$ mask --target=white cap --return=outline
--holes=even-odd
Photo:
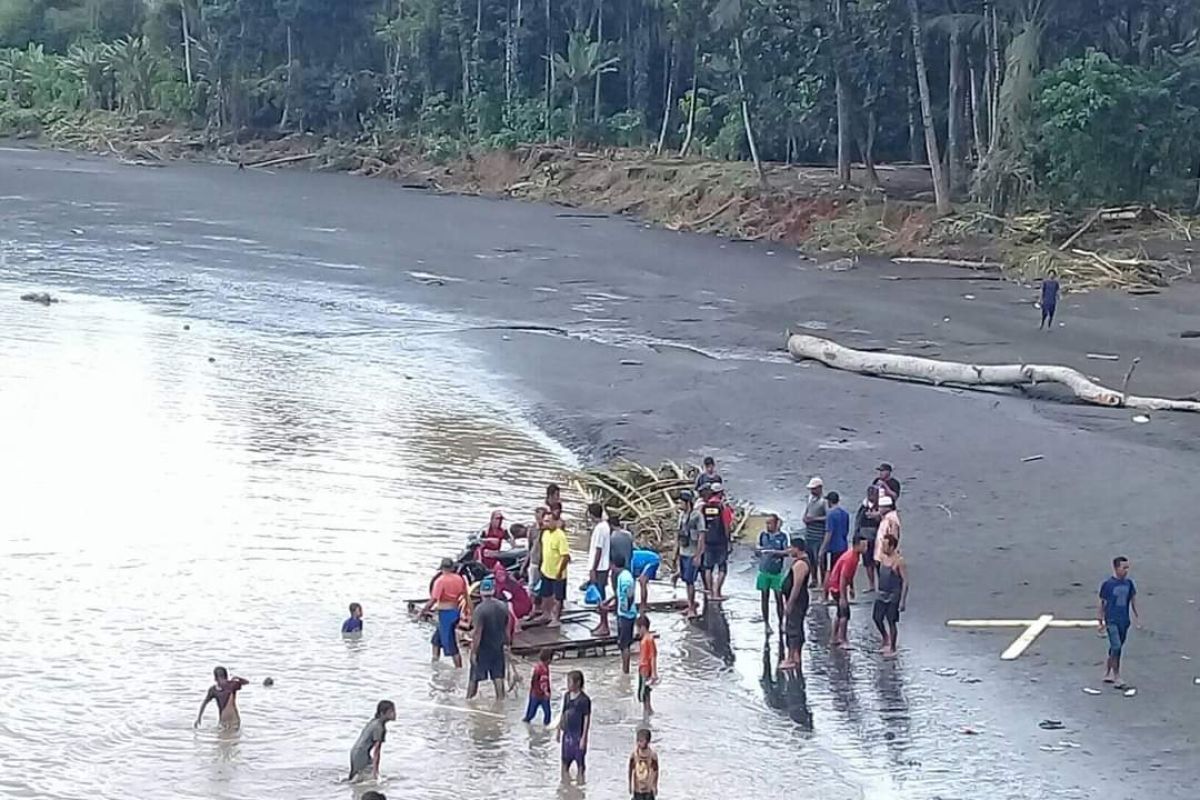
[[[891,497],[885,494],[883,494],[879,497],[878,504],[881,508],[886,507],[891,507],[894,505],[893,500]]]
[[[809,481],[807,485],[807,489],[811,489],[819,487],[823,487],[823,483],[822,479],[818,476],[813,476]]]
[[[723,485],[718,481],[707,484],[713,493],[719,493],[723,492]]]

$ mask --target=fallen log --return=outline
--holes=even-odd
[[[791,334],[788,338],[788,350],[795,360],[815,360],[829,367],[874,376],[898,378],[938,385],[951,384],[966,386],[1026,386],[1041,383],[1055,383],[1063,385],[1082,401],[1096,405],[1154,411],[1165,410],[1200,412],[1200,401],[1136,396],[1110,389],[1091,380],[1075,369],[1059,365],[1020,364],[978,365],[884,352],[872,352],[846,347],[824,338],[801,334]]]

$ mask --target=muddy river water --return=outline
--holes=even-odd
[[[614,658],[581,661],[595,706],[588,786],[560,787],[554,737],[520,722],[525,699],[464,701],[465,677],[447,664],[430,665],[426,630],[408,621],[402,600],[421,593],[432,566],[499,507],[525,519],[546,485],[577,465],[573,454],[532,423],[521,388],[452,329],[480,321],[341,283],[240,270],[238,241],[215,230],[152,247],[111,235],[102,240],[46,230],[35,222],[72,213],[69,199],[50,211],[18,193],[0,199],[6,222],[0,271],[0,415],[5,427],[0,482],[0,797],[117,800],[136,797],[321,800],[358,796],[343,780],[350,746],[380,698],[392,698],[400,709],[384,749],[382,791],[397,798],[625,798],[625,761],[642,714]],[[893,662],[827,652],[828,619],[815,609],[803,678],[778,674],[779,642],[761,632],[748,557],[736,565],[727,611],[694,626],[665,613],[657,617],[663,678],[652,724],[662,760],[663,798],[995,798],[1047,796],[1039,779],[1011,770],[1003,741],[963,738],[941,722],[935,656],[918,654]],[[216,663],[253,681],[240,697],[244,725],[237,735],[218,734],[212,716],[196,731],[191,723]],[[366,635],[350,642],[338,634],[350,600],[366,606]],[[47,308],[15,299],[32,289],[53,291],[63,301]],[[555,663],[555,690],[561,689],[570,662]],[[110,224],[136,223],[112,205]]]

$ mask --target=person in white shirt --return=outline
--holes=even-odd
[[[606,591],[609,582],[608,577],[610,565],[611,527],[604,517],[604,509],[600,503],[591,503],[588,507],[588,517],[593,526],[588,554],[588,562],[590,567],[589,581],[598,590],[600,597],[600,623],[592,632],[594,636],[603,637],[610,635],[607,611],[605,607]]]

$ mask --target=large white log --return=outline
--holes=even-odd
[[[798,360],[814,360],[832,368],[868,375],[889,377],[928,382],[935,385],[948,384],[971,386],[1020,386],[1041,383],[1056,383],[1064,385],[1079,399],[1096,405],[1144,410],[1168,410],[1200,412],[1200,402],[1129,395],[1095,383],[1076,370],[1058,365],[1018,364],[978,365],[899,354],[857,350],[820,337],[793,333],[788,340],[789,353]]]

